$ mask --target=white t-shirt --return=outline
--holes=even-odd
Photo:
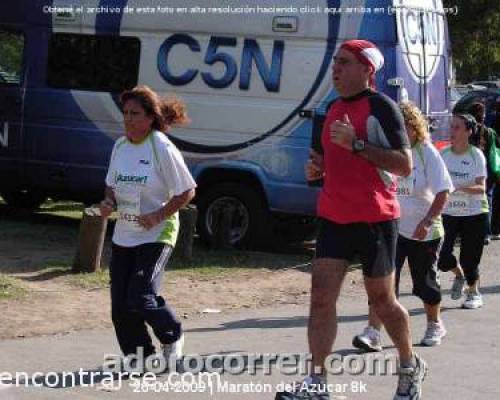
[[[417,226],[426,216],[437,194],[444,191],[453,192],[453,184],[444,162],[436,148],[429,142],[417,143],[412,149],[413,168],[411,174],[407,177],[398,177],[397,186],[397,192],[401,210],[401,215],[399,227],[399,234],[411,240]],[[434,240],[443,236],[444,232],[441,217],[434,220],[430,230],[424,241]]]
[[[469,148],[464,154],[456,154],[451,150],[451,146],[442,150],[441,154],[447,167],[455,187],[473,185],[478,177],[487,177],[486,160],[481,150],[474,146],[469,146]],[[454,216],[469,216],[476,215],[488,212],[488,204],[486,194],[469,194],[462,191],[457,191],[452,193],[443,214]]]
[[[196,184],[189,171],[180,152],[164,134],[158,131],[153,131],[145,140],[138,144],[131,143],[126,137],[119,138],[114,145],[106,178],[106,185],[113,189],[117,203],[118,216],[112,240],[115,244],[126,247],[131,247],[146,243],[163,242],[174,247],[176,241],[179,227],[178,212],[148,231],[137,224],[137,217],[157,210],[165,205],[171,198],[195,187]]]

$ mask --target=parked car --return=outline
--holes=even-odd
[[[496,81],[490,80],[492,81],[475,81],[470,84],[475,85],[477,85],[482,86],[488,88],[500,88],[500,80],[494,80]]]
[[[472,90],[477,90],[488,89],[486,88],[488,87],[479,85],[468,83],[470,84],[458,84],[453,86],[460,95],[463,96],[468,93]]]
[[[500,88],[489,88],[487,89],[479,90],[475,90],[471,91],[462,97],[456,104],[453,110],[455,112],[464,112],[468,110],[472,103],[477,102],[481,102],[485,104],[486,108],[486,124],[491,126],[495,118],[496,113],[495,109],[496,103],[500,103]]]
[[[453,110],[456,104],[467,92],[468,91],[462,92],[457,87],[453,86],[450,89],[450,106]]]

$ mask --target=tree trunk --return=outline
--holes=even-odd
[[[95,272],[101,270],[101,260],[108,219],[101,218],[101,217],[95,208],[86,208],[84,211],[80,226],[79,238],[79,242],[72,269],[74,273],[85,272]]]

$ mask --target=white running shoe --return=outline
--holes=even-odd
[[[422,400],[422,385],[427,373],[428,367],[424,360],[415,353],[415,367],[406,368],[402,367],[399,368],[398,373],[399,377],[397,390],[393,400]]]
[[[181,334],[180,338],[177,341],[170,344],[162,344],[162,348],[164,357],[167,362],[168,362],[173,356],[175,360],[177,360],[181,359],[183,354],[184,340],[184,334]]]
[[[427,328],[424,336],[422,340],[421,339],[421,344],[427,346],[433,346],[440,345],[443,338],[446,336],[447,332],[442,321],[438,322],[428,321]]]
[[[465,283],[465,278],[463,277],[455,277],[451,290],[451,299],[453,300],[457,300],[459,299],[463,296]]]
[[[380,331],[375,328],[371,326],[367,326],[364,330],[362,334],[358,335],[353,338],[352,345],[357,348],[364,350],[368,352],[378,352],[382,351],[381,341],[380,336]]]
[[[469,290],[467,293],[466,299],[463,304],[462,307],[468,309],[477,309],[482,307],[484,303],[483,302],[482,295],[478,292]]]

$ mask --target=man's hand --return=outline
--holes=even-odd
[[[322,178],[324,173],[324,160],[323,156],[319,154],[316,151],[312,150],[310,152],[310,157],[308,161],[305,166],[305,176],[308,181],[314,181]]]
[[[153,212],[146,214],[140,215],[137,220],[137,223],[142,227],[147,230],[151,229],[162,222],[164,218],[162,209],[160,209]]]
[[[330,136],[331,142],[340,146],[347,150],[352,151],[352,143],[356,136],[355,129],[349,119],[348,115],[344,114],[343,120],[333,122],[330,127]]]
[[[115,209],[115,205],[112,199],[107,198],[102,201],[101,202],[99,206],[100,213],[102,218],[108,218],[114,210]]]

